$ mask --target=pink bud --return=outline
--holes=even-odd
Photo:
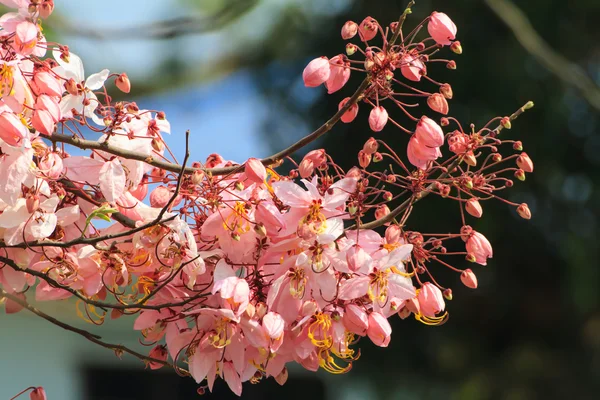
[[[414,134],[409,141],[407,148],[407,155],[410,163],[418,168],[425,170],[428,166],[429,162],[434,160],[441,156],[441,151],[440,153],[439,147],[430,147],[423,145],[417,138]]]
[[[373,39],[377,35],[378,31],[378,26],[379,26],[377,22],[374,18],[370,17],[366,17],[359,26],[358,30],[361,41],[368,41]]]
[[[483,212],[482,208],[480,204],[477,199],[474,198],[468,199],[465,204],[465,208],[468,213],[473,216],[477,218],[479,218],[482,216]]]
[[[397,225],[390,225],[386,230],[385,235],[386,243],[389,244],[394,244],[399,242],[401,234],[401,230],[399,226]]]
[[[526,203],[521,203],[517,208],[518,215],[527,220],[531,219],[531,212]]]
[[[56,98],[56,97],[43,94],[38,97],[35,104],[35,110],[44,110],[49,112],[51,117],[54,122],[58,122],[62,118],[61,111],[60,107]]]
[[[36,110],[32,118],[31,123],[35,130],[45,135],[50,135],[55,131],[56,124],[51,115],[48,111],[44,110]]]
[[[331,73],[331,69],[330,64],[328,58],[323,56],[315,59],[311,61],[303,71],[303,77],[304,83],[306,87],[316,87],[326,82],[329,78]]]
[[[65,90],[70,94],[74,96],[77,96],[79,92],[79,90],[77,84],[73,78],[71,78],[65,82]]]
[[[152,207],[158,208],[162,208],[166,206],[172,196],[171,191],[167,187],[163,186],[159,186],[153,190],[150,195],[150,203]]]
[[[444,136],[443,132],[441,128],[436,122],[429,118],[424,116],[418,121],[416,129],[415,134],[419,142],[424,145],[430,147],[439,147],[443,145],[444,141]]]
[[[369,325],[369,318],[367,314],[364,309],[360,307],[355,304],[348,304],[345,309],[344,316],[343,314],[342,322],[344,326],[348,331],[361,336],[365,336]]]
[[[463,51],[461,44],[459,41],[455,41],[451,44],[450,48],[453,52],[460,55]]]
[[[157,345],[150,351],[149,356],[151,358],[163,361],[167,361],[168,352],[165,346],[163,345]],[[148,365],[152,370],[156,370],[161,368],[165,365],[164,364],[156,362],[149,362]]]
[[[385,108],[381,106],[375,107],[371,110],[369,118],[369,124],[371,129],[376,132],[380,132],[384,128],[388,121],[388,114]]]
[[[363,151],[368,154],[374,154],[378,149],[379,144],[375,138],[371,137],[365,143],[363,147]]]
[[[315,169],[313,161],[305,158],[300,164],[299,167],[299,171],[300,175],[302,178],[306,178],[310,177],[313,173]]]
[[[452,41],[456,38],[457,28],[455,24],[452,21],[446,14],[437,12],[433,12],[430,17],[428,25],[428,31],[431,36],[438,44],[445,45],[450,45]]]
[[[41,18],[45,19],[49,17],[52,13],[54,9],[54,1],[52,0],[45,0],[39,7],[39,13]]]
[[[8,144],[12,146],[20,146],[23,139],[27,138],[29,136],[29,132],[22,122],[16,115],[11,112],[5,112],[0,113],[0,138]]]
[[[344,40],[348,40],[351,39],[357,34],[358,30],[358,24],[352,21],[347,21],[343,26],[342,28],[341,35]]]
[[[345,123],[349,123],[353,121],[356,117],[358,113],[359,109],[358,103],[357,105],[356,103],[349,107],[349,109],[341,116],[341,121]],[[339,103],[338,110],[342,109],[347,103],[350,99],[350,97],[347,97],[344,99]]]
[[[249,158],[245,164],[245,174],[247,178],[251,181],[255,183],[262,184],[265,180],[267,176],[267,172],[265,167],[261,161],[255,158]]]
[[[350,64],[344,55],[337,55],[330,60],[330,75],[326,82],[325,81],[325,86],[328,90],[328,94],[331,94],[341,89],[348,81],[351,75]]]
[[[445,83],[440,86],[440,93],[447,99],[452,99],[453,97],[453,92],[452,88],[449,84]]]
[[[490,243],[485,236],[473,230],[466,242],[466,249],[469,254],[473,255],[476,260],[473,261],[481,265],[487,265],[487,258],[492,258],[493,254],[493,251]]]
[[[406,54],[401,57],[400,62],[401,73],[406,79],[417,82],[421,80],[422,75],[424,75],[426,71],[425,64],[418,58],[410,54]]]
[[[365,151],[361,150],[358,154],[359,165],[363,168],[367,168],[371,162],[371,155],[366,153]]]
[[[34,73],[34,83],[38,90],[40,94],[46,94],[52,96],[62,96],[63,90],[60,83],[56,77],[50,72],[46,70],[40,70]]]
[[[355,166],[356,167],[352,167],[346,174],[346,177],[349,178],[354,178],[359,179],[362,177],[362,173],[360,169]]]
[[[476,289],[478,285],[477,278],[476,276],[471,269],[466,269],[461,273],[461,277],[460,277],[463,284],[467,287],[472,289]]]
[[[375,212],[375,218],[378,220],[383,218],[389,214],[391,212],[388,206],[386,205],[382,205],[378,206]]]
[[[310,159],[314,164],[315,168],[319,168],[324,165],[327,161],[327,156],[325,150],[321,149],[316,149],[318,150],[313,150],[306,154],[304,158],[305,159]]]
[[[375,345],[382,347],[387,347],[391,339],[391,333],[392,329],[387,319],[383,315],[378,312],[374,312],[369,315],[368,320],[369,325],[367,331],[367,335]]]
[[[127,74],[126,73],[122,73],[116,78],[115,83],[118,89],[124,93],[129,93],[131,89],[131,84]]]
[[[30,394],[30,400],[47,400],[47,397],[45,391],[43,387],[36,387]]]
[[[353,272],[356,272],[364,268],[368,269],[372,261],[371,256],[359,245],[354,245],[350,247],[346,253],[346,259],[348,264],[348,268]]]
[[[533,163],[529,156],[524,152],[518,157],[516,162],[519,168],[526,172],[531,173],[533,172],[534,168]]]
[[[444,115],[447,115],[449,111],[448,103],[446,99],[441,93],[436,93],[428,97],[427,102],[430,108],[435,111]]]
[[[425,282],[419,292],[417,297],[418,299],[421,313],[427,317],[435,317],[435,315],[445,310],[445,304],[442,292],[438,287],[428,282]]]

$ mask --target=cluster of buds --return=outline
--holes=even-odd
[[[434,12],[407,35],[401,31],[408,9],[398,22],[385,28],[369,16],[359,24],[347,21],[341,33],[346,41],[358,36],[365,48],[349,43],[344,54],[312,60],[302,74],[307,87],[325,86],[331,95],[347,84],[351,71],[365,75],[365,82],[354,96],[342,100],[333,122],[351,123],[358,115],[360,102],[370,107],[368,122],[375,133],[392,124],[407,134],[405,158],[379,138],[370,138],[358,152],[358,164],[345,172],[323,149],[310,151],[297,165],[290,156],[291,173],[277,172],[285,157],[251,158],[241,164],[212,153],[205,162],[176,162],[162,136],[171,129],[164,112],[140,109],[134,102],[112,102],[104,85],[110,79],[126,94],[132,87],[127,75],[104,71],[85,77],[82,61],[65,46],[46,43],[38,21],[52,11],[53,1],[0,0],[20,10],[0,18],[2,41],[0,117],[0,254],[0,294],[9,314],[23,310],[32,291],[39,302],[76,298],[76,313],[90,323],[135,316],[134,327],[152,347],[144,360],[150,369],[187,362],[189,375],[202,385],[200,391],[211,390],[217,376],[225,380],[234,393],[241,395],[243,382],[272,377],[282,385],[288,378],[288,363],[296,363],[311,371],[322,369],[335,374],[347,372],[359,356],[356,344],[362,336],[381,348],[390,344],[392,329],[388,319],[396,315],[403,319],[410,316],[427,325],[439,325],[447,321],[446,301],[452,300],[452,290],[434,279],[436,266],[450,268],[467,288],[477,288],[475,272],[452,265],[447,257],[459,256],[485,266],[493,248],[484,235],[467,225],[466,216],[483,217],[483,201],[495,199],[514,206],[524,219],[532,217],[526,204],[514,204],[497,194],[533,171],[533,164],[518,142],[498,137],[531,103],[509,117],[496,118],[482,128],[464,131],[458,121],[448,115],[452,89],[429,78],[428,64],[441,61],[454,70],[456,63],[432,57],[444,47],[461,54],[456,27],[447,15]],[[456,234],[433,234],[411,231],[409,218],[416,203],[431,193],[459,203],[463,223]],[[432,110],[443,115],[439,123],[427,116],[414,117],[401,97],[424,98]],[[413,121],[408,128],[391,119],[384,105],[394,103]],[[439,88],[435,94],[411,86],[424,81]],[[450,240],[463,241],[464,251],[446,251]],[[87,140],[81,130],[82,125],[101,135],[97,140]],[[87,156],[68,154],[74,148],[90,150]],[[424,25],[430,36],[416,41]],[[383,171],[372,166],[385,161],[390,166]],[[317,131],[300,142],[305,144],[321,134]],[[516,154],[501,156],[506,146]],[[359,61],[348,58],[360,54],[365,58]],[[46,396],[35,388],[37,399]],[[370,44],[380,38],[382,46]],[[444,133],[451,124],[456,130]]]

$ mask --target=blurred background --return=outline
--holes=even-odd
[[[525,150],[535,162],[535,173],[509,191],[511,201],[528,203],[534,218],[530,221],[521,220],[514,210],[499,203],[485,203],[485,218],[471,223],[492,241],[495,255],[487,267],[473,267],[479,279],[479,290],[463,288],[456,276],[437,272],[438,279],[454,288],[454,300],[447,304],[451,319],[442,327],[428,327],[413,320],[391,319],[394,327],[390,348],[380,349],[361,341],[362,356],[348,375],[334,376],[291,368],[289,384],[280,388],[273,382],[244,386],[244,399],[298,398],[318,400],[399,399],[597,399],[600,388],[600,273],[599,266],[600,168],[600,24],[599,0],[568,2],[553,0],[419,0],[405,26],[414,26],[433,10],[445,12],[456,22],[464,53],[456,57],[457,71],[430,67],[429,76],[452,85],[455,97],[449,111],[465,125],[472,122],[480,126],[496,115],[508,115],[530,99],[537,105],[502,134],[523,141]],[[83,58],[87,75],[107,67],[113,72],[128,72],[133,84],[132,94],[142,108],[164,110],[174,129],[169,144],[181,155],[184,130],[192,131],[192,158],[202,160],[213,151],[240,163],[250,156],[265,156],[312,131],[337,111],[338,101],[351,94],[362,78],[356,74],[342,91],[328,97],[323,89],[306,89],[300,77],[307,62],[320,55],[334,56],[345,51],[339,32],[344,22],[371,15],[385,25],[397,19],[407,0],[108,0],[100,1],[56,0],[56,11],[44,27],[49,39],[65,43]],[[7,399],[29,385],[44,385],[51,400],[196,399],[194,383],[169,371],[147,372],[130,356],[118,361],[112,353],[22,312],[15,316],[0,315],[0,399]],[[353,125],[337,125],[317,146],[324,147],[345,167],[355,163],[355,155],[370,135],[365,106]],[[409,229],[455,230],[460,217],[444,203],[428,197],[411,220]],[[140,347],[130,321],[118,321],[101,326],[100,334],[108,340]],[[71,322],[73,304],[41,304],[41,308]],[[390,125],[381,134],[391,145],[404,150],[407,139]],[[209,399],[233,398],[222,386]]]

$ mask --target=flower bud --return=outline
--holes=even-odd
[[[359,165],[363,168],[367,168],[368,166],[371,162],[371,155],[366,153],[364,150],[360,150],[358,154]]]
[[[456,70],[457,68],[456,62],[454,60],[450,60],[452,61],[449,61],[446,65],[447,68],[452,70]]]
[[[378,149],[379,145],[376,139],[372,137],[365,142],[365,143],[363,147],[363,151],[368,154],[374,154]]]
[[[467,269],[462,272],[460,277],[463,284],[467,287],[472,289],[476,289],[478,285],[477,279],[476,276],[471,269]]]
[[[440,86],[440,93],[447,99],[452,99],[453,97],[453,92],[452,88],[449,84],[445,83]]]
[[[166,207],[172,195],[170,190],[164,186],[159,186],[154,189],[151,193],[149,198],[151,206],[157,208],[161,208]]]
[[[453,40],[455,39],[457,31],[457,27],[449,17],[445,13],[433,12],[430,17],[428,24],[428,31],[431,36],[438,44],[443,45],[450,45]]]
[[[491,258],[493,255],[493,251],[490,243],[485,236],[478,232],[472,231],[468,238],[466,242],[466,249],[468,253],[467,257],[468,261],[476,262],[481,265],[487,265],[487,258]]]
[[[331,69],[328,57],[319,57],[311,61],[303,71],[303,80],[306,87],[316,87],[322,84],[328,80],[331,73]]]
[[[77,82],[72,78],[71,78],[65,82],[65,90],[70,94],[74,96],[77,96],[79,91],[77,86]]]
[[[391,225],[386,229],[385,234],[386,243],[389,244],[394,244],[399,242],[401,234],[401,228],[397,225]]]
[[[373,155],[373,162],[377,163],[382,161],[383,159],[383,155],[381,153],[377,152],[376,151]]]
[[[47,396],[43,387],[36,387],[30,394],[30,400],[47,400]]]
[[[358,48],[355,44],[349,43],[346,46],[346,54],[349,56],[351,56],[355,54],[358,49]]]
[[[149,356],[151,358],[158,359],[156,360],[166,361],[167,359],[168,353],[166,347],[163,345],[157,345],[150,351]],[[149,362],[148,365],[150,369],[154,370],[162,368],[164,364],[156,362]]]
[[[522,151],[523,149],[522,142],[520,141],[515,141],[513,144],[513,149],[517,151]]]
[[[359,109],[359,108],[358,104],[354,103],[354,104],[350,106],[346,112],[342,115],[341,120],[341,121],[345,123],[349,123],[353,121],[356,117],[358,113]],[[350,97],[348,97],[344,99],[339,103],[338,110],[341,110],[347,103],[350,99]]]
[[[429,118],[424,115],[418,122],[416,127],[415,134],[418,140],[422,145],[430,147],[439,147],[443,145],[444,141],[444,136],[443,132],[441,128],[436,122]]]
[[[502,155],[498,153],[496,153],[492,155],[492,161],[496,163],[500,162],[501,160],[502,162]]]
[[[393,194],[389,191],[385,191],[383,195],[383,199],[386,201],[391,201],[393,198]]]
[[[344,316],[343,314],[342,322],[344,326],[348,331],[361,336],[365,336],[366,333],[369,326],[369,317],[363,308],[358,306],[355,304],[348,304],[345,309]]]
[[[48,18],[52,13],[54,9],[54,1],[52,0],[46,0],[38,7],[40,17],[44,19]]]
[[[255,224],[254,229],[258,236],[262,238],[266,237],[267,235],[267,231],[265,225],[261,222]]]
[[[370,17],[366,17],[361,23],[358,28],[358,31],[361,41],[368,41],[373,39],[377,35],[378,31],[378,26],[379,26],[377,22],[374,18]]]
[[[368,269],[372,261],[371,257],[360,245],[356,244],[349,248],[346,254],[346,259],[348,264],[348,268],[353,272],[359,271],[363,269]]]
[[[442,292],[439,288],[431,283],[427,282],[421,287],[417,296],[419,302],[420,308],[421,313],[425,316],[430,317],[435,317],[435,315],[445,310],[445,304]]]
[[[358,24],[352,21],[347,21],[343,26],[341,31],[341,35],[344,40],[348,40],[353,38],[358,32]]]
[[[449,111],[449,106],[445,96],[439,93],[435,93],[428,97],[427,102],[428,106],[433,110],[444,115],[447,115]]]
[[[529,156],[525,153],[523,152],[517,159],[516,163],[517,163],[518,167],[524,171],[525,172],[532,173],[534,169],[533,163]]]
[[[115,83],[118,89],[124,93],[129,93],[131,89],[131,84],[129,79],[126,73],[122,73],[116,78]]]
[[[153,138],[151,141],[151,146],[155,152],[156,151],[157,153],[161,153],[164,151],[165,147],[165,145],[161,138]]]
[[[380,132],[384,128],[388,121],[388,113],[386,109],[382,106],[378,106],[373,108],[370,113],[369,120],[369,125],[372,130],[376,132]]]
[[[449,287],[442,292],[445,299],[449,301],[451,301],[453,298],[453,293],[451,289]]]
[[[378,220],[383,218],[389,214],[391,212],[388,206],[386,205],[382,205],[378,206],[375,212],[375,218]]]
[[[531,219],[531,212],[526,203],[521,203],[517,208],[518,215],[527,220]]]
[[[473,198],[470,198],[465,204],[465,208],[468,213],[473,216],[477,218],[479,218],[482,216],[483,212],[482,208],[480,204],[477,199]]]
[[[259,319],[263,318],[266,314],[268,309],[265,303],[261,302],[258,302],[256,306],[256,314]]]
[[[383,315],[378,312],[372,312],[368,317],[368,324],[367,335],[375,345],[382,347],[387,347],[391,339],[391,333],[392,329],[387,319]]]
[[[254,183],[260,184],[264,183],[267,176],[267,172],[265,167],[261,161],[255,158],[249,158],[245,164],[245,174],[247,179]]]
[[[525,181],[526,179],[525,172],[521,169],[517,169],[519,170],[515,171],[514,176],[521,181]]]
[[[299,170],[298,168],[299,173],[302,178],[306,178],[310,177],[313,173],[315,169],[313,161],[307,158],[303,159],[299,166]]]
[[[354,166],[346,173],[345,177],[349,178],[353,178],[360,179],[362,175],[361,170],[358,168]]]
[[[459,41],[455,41],[451,44],[450,48],[453,52],[460,55],[461,53],[462,55],[462,47]]]

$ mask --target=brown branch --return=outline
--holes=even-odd
[[[76,290],[68,286],[61,284],[46,274],[29,268],[21,268],[12,260],[0,255],[0,261],[16,271],[26,273],[39,278],[45,281],[53,287],[67,291],[85,303],[102,309],[135,310],[147,309],[148,310],[160,310],[166,308],[185,306],[193,301],[207,296],[207,293],[200,293],[182,301],[173,303],[167,303],[155,305],[146,305],[145,303],[167,284],[164,282],[149,295],[134,304],[116,304],[97,301],[86,297]],[[198,258],[195,258],[182,264],[179,269],[175,274],[168,278],[167,283],[171,281],[176,274],[184,267]]]
[[[573,63],[558,53],[538,34],[525,14],[513,3],[509,0],[486,0],[487,4],[490,8],[508,27],[513,33],[519,42],[536,60],[557,77],[566,83],[578,89],[581,94],[593,108],[600,110],[600,88],[577,64]]]
[[[57,326],[66,330],[77,334],[94,343],[111,350],[115,351],[115,353],[127,353],[141,359],[142,361],[156,363],[169,366],[185,374],[188,374],[188,372],[169,362],[149,357],[130,349],[123,345],[110,343],[102,341],[100,336],[65,323],[57,319],[30,305],[27,301],[23,300],[18,297],[11,294],[0,288],[0,298],[4,297],[18,304],[38,316]]]
[[[431,183],[427,188],[420,192],[416,193],[392,210],[389,214],[382,218],[371,222],[359,225],[359,229],[374,229],[392,221],[403,212],[406,208],[429,195],[435,187],[435,183]],[[463,159],[459,158],[449,166],[446,171],[441,174],[436,180],[443,179],[449,176]],[[532,107],[533,103],[529,102],[514,113],[509,117],[512,122],[528,109]],[[502,124],[499,124],[492,132],[496,134],[500,133],[504,128]],[[348,229],[356,229],[356,224]]]

